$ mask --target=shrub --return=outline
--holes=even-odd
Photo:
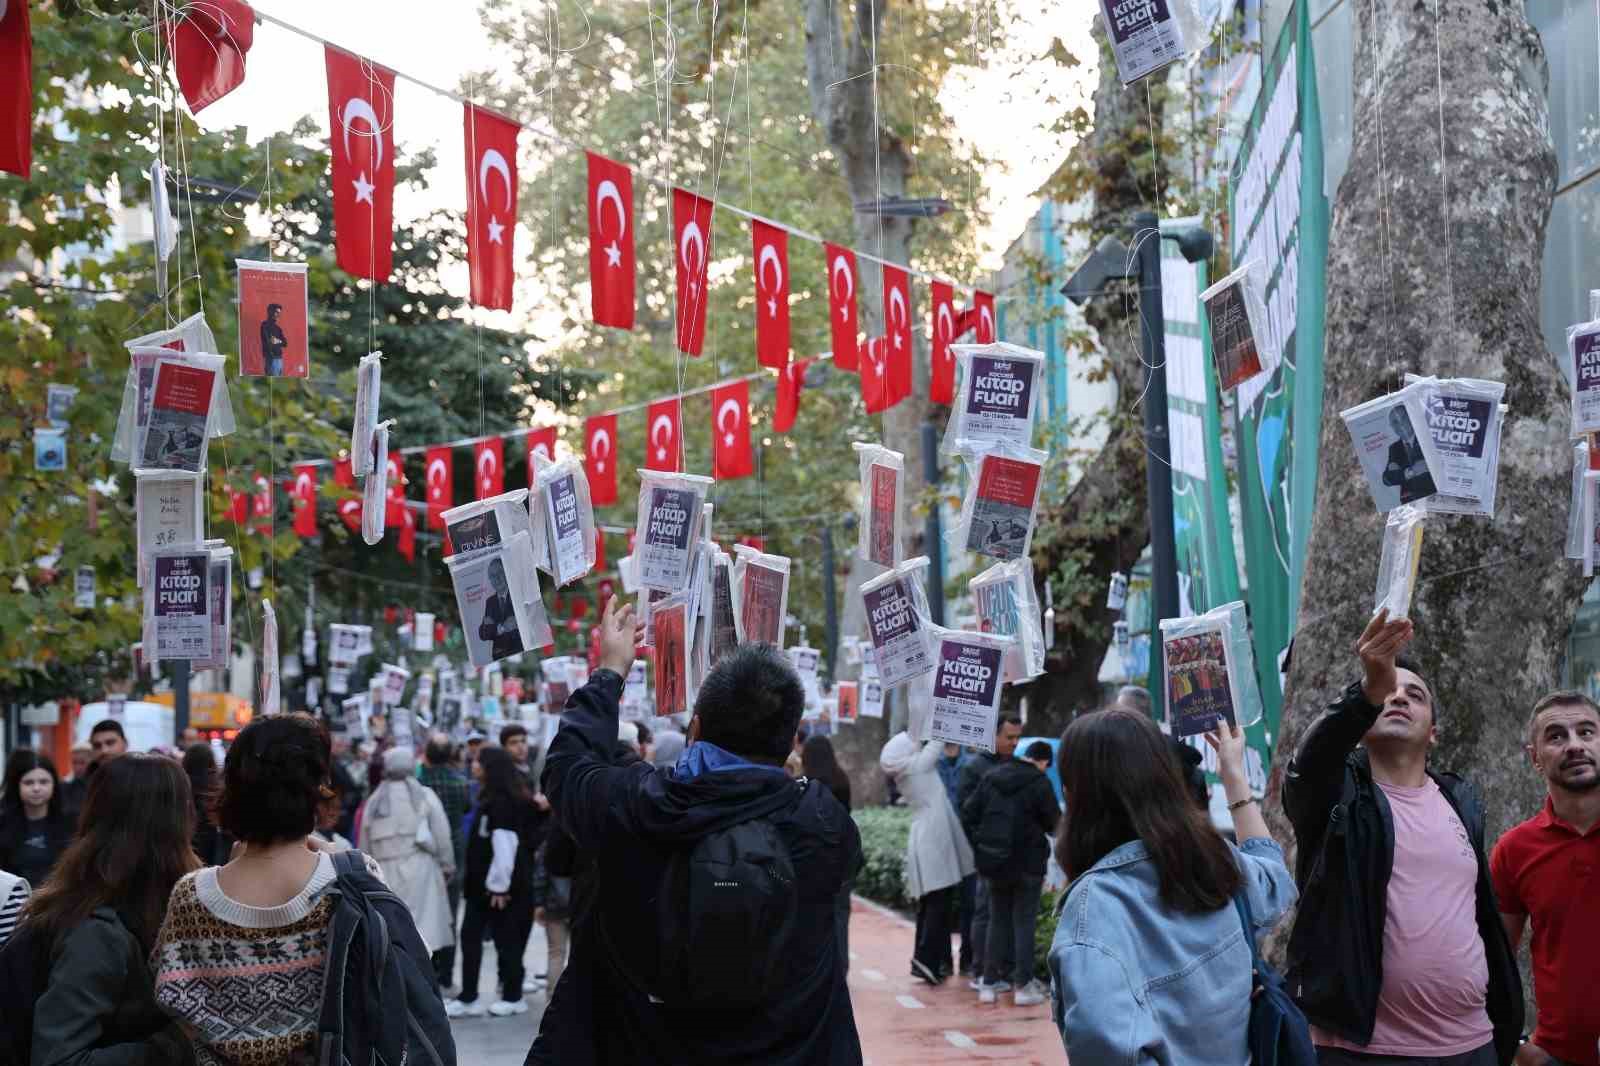
[[[865,863],[855,885],[855,892],[890,907],[905,910],[914,909],[915,902],[906,896],[904,880],[904,864],[912,816],[910,809],[905,807],[872,807],[855,810],[853,815],[860,831]]]

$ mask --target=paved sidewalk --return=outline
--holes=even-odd
[[[1005,1062],[1014,1066],[1060,1066],[1066,1061],[1060,1038],[1051,1020],[1049,1001],[1032,1008],[1015,1008],[1006,993],[996,1005],[982,1006],[964,978],[953,978],[935,988],[908,975],[915,926],[902,917],[858,897],[854,900],[850,929],[851,968],[848,982],[867,1066],[924,1066],[931,1063]]]

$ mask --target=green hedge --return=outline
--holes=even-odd
[[[912,816],[908,807],[871,807],[855,810],[853,815],[861,835],[865,864],[854,889],[862,896],[895,909],[908,912],[915,911],[916,901],[906,895],[904,880],[904,864]],[[1047,890],[1043,895],[1035,931],[1035,971],[1040,980],[1049,980],[1046,959],[1055,931],[1058,894]]]

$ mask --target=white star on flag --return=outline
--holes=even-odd
[[[604,250],[607,257],[608,267],[620,267],[620,249],[616,242],[612,241]]]
[[[487,225],[488,239],[491,243],[503,243],[502,236],[505,227],[492,215]]]
[[[769,298],[767,304],[769,312],[769,316],[775,317],[776,313],[776,302],[775,298]]]
[[[844,305],[839,308],[842,321],[848,321],[849,317],[849,309],[848,305]]]
[[[353,182],[356,194],[356,202],[364,201],[375,206],[373,195],[375,186],[367,181],[364,170]]]
[[[894,333],[893,339],[894,347],[897,349],[902,346],[902,338],[899,333]]]

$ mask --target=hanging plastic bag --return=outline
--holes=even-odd
[[[735,545],[733,580],[737,612],[738,636],[740,643],[767,643],[781,649],[784,645],[788,590],[792,562],[788,557],[766,554],[746,545]]]
[[[957,380],[956,396],[941,447],[942,454],[955,454],[968,447],[981,449],[991,444],[1005,443],[1022,447],[1031,447],[1034,421],[1044,364],[1044,353],[1000,341],[992,344],[952,344],[949,349],[955,359]]]
[[[441,516],[454,555],[468,555],[497,546],[518,532],[529,532],[531,537],[527,489],[516,490],[454,507],[443,512]],[[531,548],[537,566],[537,553]]]
[[[210,551],[198,543],[188,543],[153,552],[150,561],[150,575],[143,591],[143,649],[146,660],[153,663],[165,660],[208,660],[212,658],[212,627],[210,615]]]
[[[639,469],[640,483],[634,556],[641,588],[671,592],[680,591],[687,587],[693,571],[705,497],[713,479],[704,476]]]
[[[884,688],[893,689],[931,672],[935,666],[927,638],[931,621],[924,586],[929,559],[920,555],[861,585],[867,630]]]
[[[733,560],[727,553],[713,549],[709,589],[711,619],[709,635],[708,667],[714,667],[721,658],[736,648],[739,642],[737,614],[734,593]]]
[[[554,579],[558,587],[573,583],[589,573],[596,564],[596,537],[594,516],[586,477],[579,460],[570,458],[548,463],[535,456],[537,467],[535,482],[539,521],[535,524],[543,530],[547,563],[544,568]]]
[[[204,660],[195,660],[192,664],[193,669],[224,669],[228,667],[231,655],[231,611],[232,589],[231,581],[233,550],[221,540],[207,540],[202,543],[210,555],[210,577],[208,588],[210,599],[210,614],[213,632],[211,657]]]
[[[1004,659],[1015,642],[1014,637],[959,631],[929,624],[934,670],[926,676],[931,681],[923,739],[974,747],[992,753],[995,749],[995,734],[1003,682]],[[921,701],[913,697],[913,709]]]
[[[1390,621],[1407,620],[1414,592],[1424,530],[1425,510],[1413,505],[1401,505],[1388,513],[1381,550],[1375,595],[1374,614],[1387,608]]]
[[[1600,431],[1600,316],[1592,321],[1571,326],[1567,329],[1567,359],[1564,369],[1570,388],[1572,421],[1571,436],[1576,437]]]
[[[1586,440],[1574,443],[1571,473],[1571,487],[1569,505],[1569,518],[1565,554],[1568,559],[1581,560],[1584,555],[1584,475],[1589,471],[1589,445]]]
[[[373,446],[377,455],[384,458],[375,459],[363,482],[362,526],[363,540],[370,546],[382,542],[385,533],[388,490],[389,465],[387,461],[389,430],[394,420],[387,420],[374,427]]]
[[[1255,378],[1270,375],[1278,368],[1280,357],[1272,338],[1264,297],[1264,266],[1253,260],[1224,277],[1201,293],[1199,297],[1206,310],[1219,391],[1226,392]]]
[[[148,400],[141,395],[136,416],[132,465],[137,469],[164,469],[203,472],[220,383],[224,380],[224,357],[205,353],[189,355],[167,352],[154,358]]]
[[[202,488],[202,475],[170,470],[145,471],[135,470],[136,539],[137,543],[136,584],[142,588],[147,580],[150,555],[157,550],[169,549],[181,544],[199,543],[203,538],[204,494]]]
[[[1500,436],[1505,409],[1501,402],[1506,388],[1502,382],[1464,378],[1430,379],[1408,374],[1405,382],[1422,386],[1422,404],[1429,433],[1441,461],[1436,495],[1427,499],[1428,512],[1492,516],[1499,465]]]
[[[236,260],[238,297],[240,376],[309,377],[309,356],[308,263]]]
[[[266,716],[281,713],[281,695],[278,629],[276,614],[270,599],[263,599],[261,699],[261,713]]]
[[[1037,594],[1034,588],[1032,563],[1026,557],[1006,562],[998,563],[969,581],[968,586],[973,597],[980,631],[1014,637],[1017,641],[1007,657],[1004,682],[1008,684],[1029,680],[1043,673],[1045,654],[1044,636]]]
[[[1582,575],[1587,578],[1594,575],[1596,555],[1596,522],[1600,515],[1600,472],[1592,471],[1584,471],[1583,505],[1583,520],[1584,540],[1582,560]]]
[[[470,661],[476,668],[553,643],[553,636],[540,594],[528,531],[520,530],[504,541],[479,551],[455,554],[444,560],[451,575]]]
[[[656,716],[660,717],[688,712],[692,698],[689,689],[690,618],[687,592],[681,591],[666,596],[652,606],[651,615],[654,630],[653,651],[655,667]]]
[[[351,473],[356,477],[370,473],[377,458],[374,453],[373,442],[377,430],[381,380],[381,352],[372,352],[362,358],[358,366],[356,385],[356,397],[350,449],[351,457]]]
[[[951,545],[954,551],[970,551],[1002,561],[1026,557],[1029,551],[1047,453],[1036,449],[1007,445],[995,445],[982,453],[969,450],[963,452],[969,474],[966,495]]]
[[[1173,735],[1181,737],[1204,733],[1224,721],[1244,727],[1259,721],[1262,710],[1243,602],[1224,605],[1197,617],[1164,619],[1159,623],[1163,642],[1162,657],[1168,716]]]
[[[858,554],[861,559],[886,568],[897,566],[903,557],[904,534],[900,505],[903,497],[905,467],[903,454],[876,444],[856,442],[852,446],[858,456],[860,471],[861,510],[858,523]]]
[[[1437,382],[1430,378],[1416,381],[1396,393],[1373,399],[1340,412],[1352,440],[1366,478],[1367,487],[1379,513],[1386,513],[1402,503],[1413,503],[1436,494],[1444,465],[1427,430],[1424,396]]]
[[[1147,0],[1100,0],[1121,83],[1126,86],[1157,71],[1189,54],[1196,53],[1205,47],[1211,35],[1211,24],[1194,0],[1168,0],[1158,3]]]

